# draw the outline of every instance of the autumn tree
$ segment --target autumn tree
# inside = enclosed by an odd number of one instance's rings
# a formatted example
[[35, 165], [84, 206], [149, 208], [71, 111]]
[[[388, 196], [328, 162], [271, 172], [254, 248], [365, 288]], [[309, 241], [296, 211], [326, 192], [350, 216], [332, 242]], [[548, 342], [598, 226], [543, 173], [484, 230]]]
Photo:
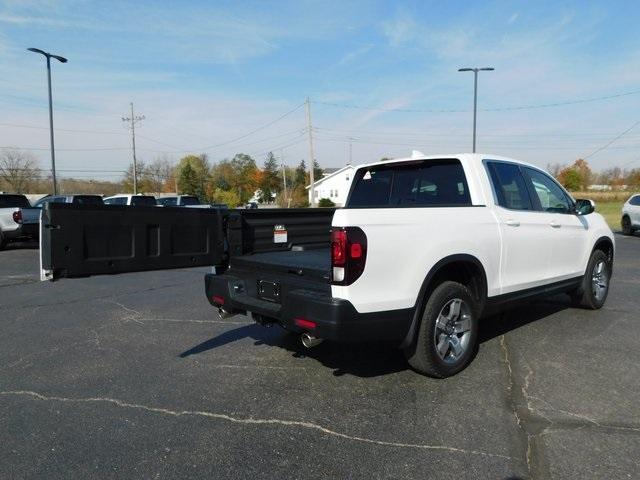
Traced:
[[154, 159], [153, 161], [146, 165], [142, 173], [143, 180], [149, 186], [148, 191], [151, 192], [158, 193], [163, 191], [165, 184], [170, 183], [169, 181], [173, 179], [173, 171], [175, 167], [174, 162], [168, 157], [162, 156]]
[[0, 150], [0, 183], [3, 183], [1, 190], [8, 190], [17, 193], [26, 193], [34, 183], [39, 178], [40, 172], [37, 166], [37, 161], [32, 154], [16, 150], [8, 149]]

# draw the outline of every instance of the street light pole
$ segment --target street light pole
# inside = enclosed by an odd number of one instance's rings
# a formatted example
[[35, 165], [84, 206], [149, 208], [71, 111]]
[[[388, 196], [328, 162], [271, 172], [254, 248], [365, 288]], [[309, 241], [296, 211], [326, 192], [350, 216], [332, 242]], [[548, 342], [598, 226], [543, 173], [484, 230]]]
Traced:
[[457, 70], [460, 72], [472, 71], [474, 74], [474, 97], [473, 120], [473, 140], [472, 153], [476, 153], [476, 135], [477, 113], [477, 96], [478, 74], [479, 71], [492, 71], [495, 69], [492, 67], [484, 67], [482, 68], [461, 68]]
[[54, 141], [53, 118], [52, 93], [51, 78], [51, 64], [50, 60], [52, 57], [63, 63], [67, 63], [68, 60], [64, 57], [48, 53], [36, 48], [30, 48], [27, 50], [37, 53], [42, 54], [46, 59], [48, 84], [49, 113], [50, 133], [51, 160], [52, 166], [53, 194], [57, 196], [57, 185], [55, 165], [55, 152]]

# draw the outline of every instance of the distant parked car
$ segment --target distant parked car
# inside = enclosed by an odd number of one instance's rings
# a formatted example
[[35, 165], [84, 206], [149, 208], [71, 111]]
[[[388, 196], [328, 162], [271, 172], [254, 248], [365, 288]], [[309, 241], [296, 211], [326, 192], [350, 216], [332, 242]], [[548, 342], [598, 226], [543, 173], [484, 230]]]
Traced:
[[632, 235], [635, 231], [640, 229], [640, 194], [635, 194], [629, 198], [622, 208], [622, 216], [621, 220], [622, 232], [625, 235]]
[[155, 206], [157, 205], [155, 197], [150, 195], [140, 195], [123, 194], [119, 195], [116, 195], [104, 198], [104, 205], [119, 205], [142, 206]]
[[163, 206], [188, 206], [201, 205], [200, 199], [196, 196], [188, 195], [179, 195], [177, 196], [172, 196], [162, 197], [157, 199], [157, 204]]
[[33, 207], [41, 209], [47, 203], [64, 203], [88, 205], [103, 205], [103, 200], [100, 195], [80, 194], [69, 194], [67, 195], [48, 195], [42, 198], [33, 204]]
[[0, 249], [1, 251], [8, 242], [29, 239], [34, 239], [38, 238], [38, 228], [40, 212], [37, 208], [32, 208], [28, 200], [24, 195], [12, 194], [0, 194]]
[[258, 205], [257, 202], [248, 202], [245, 207], [247, 209], [258, 209]]

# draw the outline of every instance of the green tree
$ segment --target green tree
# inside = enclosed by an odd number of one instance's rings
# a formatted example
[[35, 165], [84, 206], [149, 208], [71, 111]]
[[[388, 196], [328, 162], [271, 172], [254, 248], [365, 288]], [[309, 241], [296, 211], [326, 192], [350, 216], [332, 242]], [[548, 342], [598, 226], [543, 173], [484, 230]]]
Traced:
[[576, 168], [568, 167], [561, 172], [559, 176], [559, 180], [564, 187], [568, 190], [573, 191], [578, 191], [582, 188], [583, 182], [580, 172]]
[[306, 162], [303, 159], [295, 170], [295, 173], [293, 183], [294, 186], [306, 186], [307, 182]]
[[180, 193], [190, 195], [196, 195], [202, 199], [203, 197], [200, 186], [200, 182], [197, 173], [190, 163], [186, 163], [185, 165], [179, 168], [178, 175], [178, 186]]
[[281, 190], [281, 186], [278, 168], [278, 164], [272, 152], [269, 152], [265, 161], [259, 186], [261, 193], [261, 203], [271, 203], [275, 194], [276, 194]]
[[321, 207], [335, 207], [335, 204], [331, 199], [327, 198], [320, 198], [318, 202], [318, 206]]
[[318, 160], [314, 160], [314, 180], [317, 182], [323, 175], [323, 169], [322, 169], [317, 161]]
[[207, 195], [207, 186], [210, 181], [210, 168], [207, 155], [203, 154], [198, 156], [194, 155], [187, 155], [180, 160], [175, 173], [178, 180], [178, 187], [181, 193], [198, 196], [203, 201], [208, 200]]

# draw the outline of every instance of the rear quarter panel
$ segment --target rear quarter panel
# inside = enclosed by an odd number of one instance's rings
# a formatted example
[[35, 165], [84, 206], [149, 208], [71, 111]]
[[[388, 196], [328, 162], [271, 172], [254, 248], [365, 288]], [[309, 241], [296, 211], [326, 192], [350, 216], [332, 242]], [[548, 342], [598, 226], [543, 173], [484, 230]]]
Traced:
[[349, 300], [360, 313], [391, 310], [414, 307], [423, 281], [436, 262], [450, 255], [467, 254], [476, 257], [485, 268], [489, 296], [497, 294], [499, 287], [500, 255], [500, 234], [499, 227], [490, 209], [483, 206], [466, 207], [343, 209], [336, 210], [333, 220], [333, 226], [359, 226], [367, 235], [367, 257], [364, 271], [361, 277], [350, 286], [332, 286], [332, 296]]

